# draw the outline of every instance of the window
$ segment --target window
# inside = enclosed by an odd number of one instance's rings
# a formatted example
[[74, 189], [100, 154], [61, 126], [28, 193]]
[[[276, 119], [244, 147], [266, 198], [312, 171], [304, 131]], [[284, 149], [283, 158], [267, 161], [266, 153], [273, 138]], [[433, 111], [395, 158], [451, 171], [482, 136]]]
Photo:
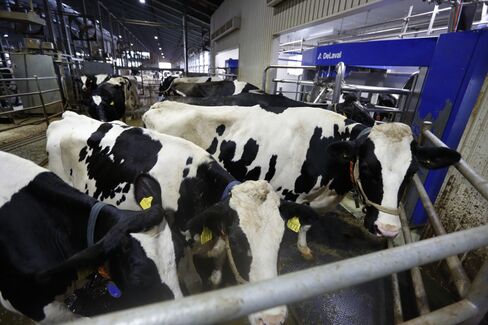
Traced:
[[189, 57], [188, 64], [188, 68], [189, 72], [200, 73], [207, 73], [208, 71], [209, 66], [210, 62], [210, 58], [209, 51], [202, 51], [204, 52], [196, 53], [194, 54]]

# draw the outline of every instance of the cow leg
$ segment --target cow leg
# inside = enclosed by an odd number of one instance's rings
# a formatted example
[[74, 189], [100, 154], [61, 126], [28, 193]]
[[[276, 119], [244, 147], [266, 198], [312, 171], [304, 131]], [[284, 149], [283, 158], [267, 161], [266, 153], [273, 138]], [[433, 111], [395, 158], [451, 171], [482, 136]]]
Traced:
[[186, 247], [184, 251], [184, 256], [180, 260], [178, 264], [178, 274], [181, 280], [190, 294], [198, 293], [202, 291], [202, 280], [200, 276], [196, 270], [193, 259], [193, 255], [190, 247]]
[[306, 236], [307, 231], [310, 229], [311, 225], [303, 225], [300, 229], [298, 234], [298, 238], [297, 245], [299, 251], [305, 259], [309, 260], [313, 259], [313, 255], [311, 250], [308, 246]]

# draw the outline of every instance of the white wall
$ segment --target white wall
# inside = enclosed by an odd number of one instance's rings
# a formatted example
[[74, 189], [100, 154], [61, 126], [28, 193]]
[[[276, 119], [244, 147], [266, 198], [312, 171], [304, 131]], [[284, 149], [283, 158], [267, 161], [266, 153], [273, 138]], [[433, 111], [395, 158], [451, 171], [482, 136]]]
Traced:
[[225, 67], [225, 61], [229, 59], [235, 59], [233, 60], [239, 59], [239, 51], [238, 47], [233, 49], [227, 50], [217, 52], [215, 56], [215, 67]]

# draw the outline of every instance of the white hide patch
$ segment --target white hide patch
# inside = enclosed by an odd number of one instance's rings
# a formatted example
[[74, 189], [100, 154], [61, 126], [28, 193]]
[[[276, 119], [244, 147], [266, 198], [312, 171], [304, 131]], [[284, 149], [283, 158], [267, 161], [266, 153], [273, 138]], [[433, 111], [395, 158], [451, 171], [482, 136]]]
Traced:
[[[396, 208], [398, 205], [398, 192], [412, 160], [412, 154], [410, 145], [413, 140], [412, 132], [409, 126], [401, 123], [384, 123], [386, 124], [375, 125], [372, 129], [368, 137], [374, 144], [374, 154], [381, 165], [381, 169], [383, 186], [383, 197], [380, 204], [387, 207]], [[392, 233], [397, 232], [401, 227], [399, 216], [389, 214], [379, 211], [376, 223], [383, 231]]]
[[[39, 174], [43, 172], [49, 171], [30, 161], [8, 153], [0, 151], [0, 162], [2, 177], [1, 175], [0, 198], [0, 207], [10, 200], [13, 195], [26, 186]], [[11, 173], [15, 170], [21, 170], [23, 173]]]
[[[278, 194], [274, 192], [270, 184], [262, 180], [257, 181], [247, 181], [239, 185], [234, 186], [231, 197], [229, 201], [229, 206], [236, 211], [239, 217], [239, 225], [246, 237], [250, 246], [252, 259], [250, 268], [249, 281], [253, 282], [273, 278], [277, 276], [277, 264], [279, 248], [284, 232], [285, 227], [284, 222], [279, 212], [280, 200]], [[266, 320], [271, 317], [279, 320], [278, 325], [282, 320], [283, 324], [287, 314], [287, 310], [286, 306], [280, 306], [270, 309], [249, 315], [249, 320], [251, 324], [260, 324], [259, 319], [263, 319], [267, 324]]]
[[92, 97], [92, 98], [94, 102], [97, 105], [101, 105], [99, 104], [103, 101], [102, 100], [101, 96], [95, 95], [93, 96]]
[[234, 80], [236, 81], [233, 81], [235, 89], [233, 95], [241, 94], [244, 88], [247, 84], [248, 83], [240, 81]]

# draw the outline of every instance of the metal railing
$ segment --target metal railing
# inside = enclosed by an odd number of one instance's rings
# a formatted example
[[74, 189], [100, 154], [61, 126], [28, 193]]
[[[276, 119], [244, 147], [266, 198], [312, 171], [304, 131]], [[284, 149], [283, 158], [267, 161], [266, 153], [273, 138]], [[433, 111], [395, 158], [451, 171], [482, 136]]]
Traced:
[[44, 90], [41, 89], [39, 81], [48, 80], [57, 80], [57, 76], [39, 77], [35, 74], [33, 77], [23, 78], [0, 78], [0, 84], [21, 81], [35, 81], [36, 91], [3, 95], [0, 96], [0, 99], [12, 98], [22, 96], [38, 96], [41, 104], [17, 110], [3, 111], [0, 112], [0, 116], [20, 113], [30, 111], [37, 109], [42, 109], [43, 118], [18, 124], [11, 127], [0, 129], [0, 132], [6, 131], [22, 127], [28, 125], [38, 124], [44, 121], [48, 127], [50, 119], [60, 115], [64, 112], [64, 108], [61, 104], [61, 112], [58, 112], [51, 115], [48, 115], [46, 107], [57, 104], [62, 103], [62, 99], [57, 100], [46, 103], [44, 98], [44, 94], [55, 92], [61, 92], [60, 88], [55, 88]]
[[[488, 246], [488, 224], [469, 229], [446, 234], [437, 215], [430, 213], [429, 217], [436, 230], [437, 236], [429, 239], [413, 242], [411, 238], [403, 207], [400, 205], [400, 216], [406, 244], [393, 248], [390, 240], [389, 249], [360, 256], [279, 276], [272, 279], [233, 287], [187, 297], [177, 300], [159, 303], [96, 317], [92, 319], [79, 321], [74, 324], [110, 324], [211, 324], [236, 319], [249, 314], [277, 306], [298, 302], [318, 295], [392, 275], [394, 294], [394, 319], [403, 325], [424, 324], [477, 324], [488, 310], [488, 262], [486, 260], [470, 286], [467, 277], [461, 281], [454, 276], [462, 300], [432, 312], [429, 309], [421, 279], [418, 267], [439, 260], [457, 258], [458, 254], [482, 247]], [[417, 300], [421, 316], [404, 323], [399, 298], [398, 281], [395, 273], [411, 269]], [[454, 166], [481, 192], [487, 189], [487, 181], [467, 168], [462, 160]], [[438, 146], [444, 145], [425, 127], [421, 134]], [[453, 275], [464, 273], [460, 262], [449, 267]], [[414, 182], [419, 192], [426, 191], [416, 176]], [[421, 200], [429, 212], [433, 210], [430, 200]]]
[[[269, 65], [264, 69], [263, 73], [262, 86], [261, 88], [265, 94], [266, 92], [267, 74], [268, 70], [273, 69], [299, 69], [310, 70], [314, 70], [317, 68], [314, 66], [298, 66], [278, 65]], [[298, 81], [294, 80], [278, 81], [278, 79], [272, 80], [276, 82], [291, 83], [295, 83]], [[303, 81], [300, 81], [300, 84], [305, 84], [305, 81], [301, 80]], [[313, 81], [312, 84], [313, 86]]]

